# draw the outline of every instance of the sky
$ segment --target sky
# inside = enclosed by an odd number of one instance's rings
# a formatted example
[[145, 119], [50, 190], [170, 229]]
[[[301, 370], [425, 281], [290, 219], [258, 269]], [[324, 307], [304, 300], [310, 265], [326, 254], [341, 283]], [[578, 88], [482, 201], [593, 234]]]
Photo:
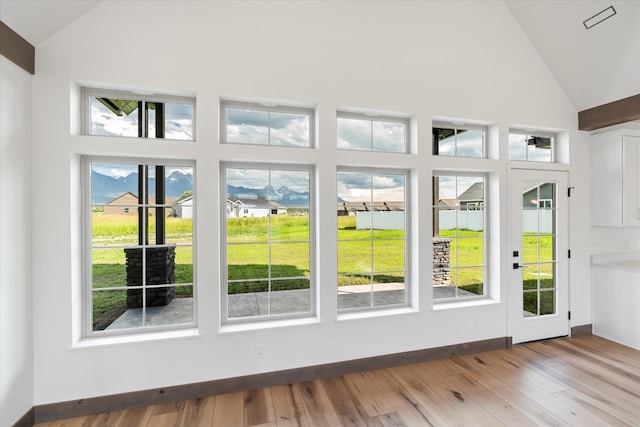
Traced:
[[[125, 177], [132, 173], [138, 173], [138, 165], [130, 164], [117, 164], [95, 163], [91, 163], [91, 170], [101, 174], [117, 178]], [[178, 171], [184, 174], [189, 174], [193, 175], [193, 168], [185, 166], [177, 166], [165, 165], [165, 177], [167, 177], [176, 171]], [[151, 167], [148, 170], [149, 178], [155, 178], [155, 168]]]
[[284, 170], [249, 169], [243, 168], [226, 168], [226, 181], [228, 185], [256, 189], [261, 189], [270, 184], [274, 188], [278, 189], [285, 186], [292, 190], [303, 193], [310, 191], [310, 171]]
[[[91, 135], [100, 135], [138, 137], [138, 111], [136, 110], [127, 115], [117, 116], [93, 96], [91, 98]], [[165, 139], [193, 140], [193, 107], [187, 104], [165, 103]], [[150, 135], [155, 135], [155, 129], [152, 117], [150, 117], [151, 126], [149, 130]], [[150, 110], [150, 116], [154, 115], [154, 110]]]
[[405, 196], [405, 185], [406, 177], [404, 174], [382, 173], [375, 173], [355, 171], [339, 171], [337, 181], [337, 197], [345, 201], [383, 201], [397, 201], [401, 202], [406, 201]]
[[396, 152], [407, 152], [405, 132], [406, 131], [404, 123], [345, 118], [340, 117], [337, 119], [338, 149], [344, 149], [373, 151]]
[[484, 133], [479, 130], [468, 130], [461, 132], [459, 131], [451, 137], [445, 138], [439, 141], [439, 155], [467, 157], [484, 157]]
[[300, 147], [310, 147], [309, 124], [309, 115], [286, 113], [227, 108], [226, 113], [227, 126], [226, 131], [226, 142]]

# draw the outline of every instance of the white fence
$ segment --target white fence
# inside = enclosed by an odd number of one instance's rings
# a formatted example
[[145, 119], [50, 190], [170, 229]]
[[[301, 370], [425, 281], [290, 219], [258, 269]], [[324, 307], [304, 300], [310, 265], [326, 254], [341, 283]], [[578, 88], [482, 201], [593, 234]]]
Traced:
[[[358, 211], [356, 215], [356, 229], [370, 229], [372, 228], [382, 230], [405, 230], [405, 212], [401, 211]], [[373, 221], [373, 228], [372, 225], [372, 219]]]
[[[484, 230], [484, 211], [476, 210], [463, 210], [457, 211], [453, 210], [439, 211], [439, 230], [462, 229], [476, 231], [480, 231]], [[544, 233], [551, 233], [553, 230], [553, 210], [527, 210], [522, 212], [523, 228], [523, 232]], [[458, 214], [457, 219], [457, 226], [456, 223], [456, 213]]]
[[[439, 212], [439, 230], [462, 229], [477, 231], [484, 231], [485, 212], [481, 210], [443, 210]], [[356, 225], [356, 229], [382, 229], [403, 230], [405, 227], [405, 213], [401, 211], [376, 211], [372, 212], [360, 211], [356, 215], [357, 220]], [[552, 233], [553, 229], [553, 210], [522, 210], [523, 232], [542, 233]], [[456, 221], [456, 212], [457, 214], [457, 224]]]

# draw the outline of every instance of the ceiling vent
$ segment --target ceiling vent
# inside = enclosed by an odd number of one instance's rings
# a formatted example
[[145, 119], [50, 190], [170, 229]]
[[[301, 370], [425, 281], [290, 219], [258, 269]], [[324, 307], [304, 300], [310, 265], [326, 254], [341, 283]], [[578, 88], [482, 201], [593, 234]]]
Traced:
[[582, 22], [587, 30], [609, 18], [613, 16], [617, 13], [613, 6], [609, 6], [609, 7], [605, 9], [588, 19]]

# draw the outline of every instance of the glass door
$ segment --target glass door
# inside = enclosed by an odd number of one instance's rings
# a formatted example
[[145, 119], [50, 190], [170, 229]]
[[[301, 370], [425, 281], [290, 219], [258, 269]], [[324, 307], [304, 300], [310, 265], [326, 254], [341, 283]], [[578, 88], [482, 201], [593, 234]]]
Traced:
[[509, 306], [509, 334], [515, 343], [567, 335], [569, 330], [568, 307], [568, 217], [567, 172], [520, 170], [514, 170], [509, 171], [508, 216], [509, 244], [508, 255], [508, 287], [507, 291]]

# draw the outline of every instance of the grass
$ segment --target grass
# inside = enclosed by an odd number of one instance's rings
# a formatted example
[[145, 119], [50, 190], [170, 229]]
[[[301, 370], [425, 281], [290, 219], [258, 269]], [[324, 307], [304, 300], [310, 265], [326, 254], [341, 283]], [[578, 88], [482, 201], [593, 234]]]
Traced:
[[[228, 263], [229, 293], [263, 292], [267, 290], [306, 289], [310, 286], [309, 216], [278, 215], [270, 218], [251, 218], [229, 219], [227, 223], [228, 242], [227, 251]], [[136, 215], [104, 215], [100, 212], [94, 212], [92, 221], [93, 301], [94, 330], [102, 330], [126, 310], [126, 262], [123, 247], [138, 244], [138, 223]], [[338, 217], [338, 286], [375, 283], [404, 282], [404, 230], [356, 230], [356, 217]], [[525, 311], [547, 313], [553, 305], [554, 292], [539, 290], [553, 287], [553, 263], [536, 264], [538, 259], [542, 262], [552, 260], [552, 236], [525, 235], [523, 239], [522, 260], [528, 266], [523, 272]], [[482, 295], [484, 286], [484, 239], [481, 232], [465, 230], [443, 230], [440, 237], [455, 237], [451, 243], [451, 266], [452, 283], [457, 283], [458, 288]], [[192, 223], [190, 219], [167, 217], [166, 222], [166, 243], [177, 243], [175, 265], [177, 297], [192, 297], [193, 266]], [[150, 216], [149, 235], [155, 237], [155, 221]], [[271, 228], [271, 236], [266, 231], [269, 220]], [[540, 308], [537, 304], [540, 293]]]

